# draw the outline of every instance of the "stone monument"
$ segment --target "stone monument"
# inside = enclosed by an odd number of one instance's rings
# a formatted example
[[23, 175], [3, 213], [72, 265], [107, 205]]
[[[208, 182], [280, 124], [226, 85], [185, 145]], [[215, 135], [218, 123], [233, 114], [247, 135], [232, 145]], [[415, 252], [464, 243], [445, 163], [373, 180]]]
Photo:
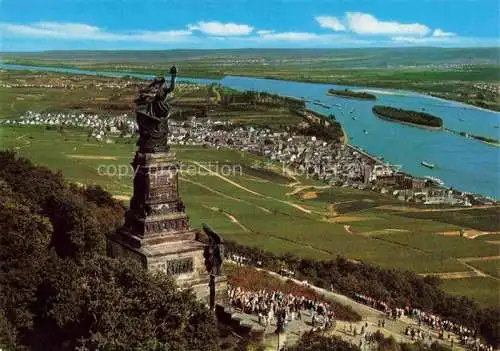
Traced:
[[219, 296], [226, 288], [226, 280], [218, 271], [215, 279], [210, 279], [214, 272], [208, 271], [207, 261], [213, 262], [215, 250], [210, 251], [211, 244], [200, 241], [196, 231], [191, 228], [184, 206], [179, 196], [178, 187], [179, 166], [174, 154], [170, 152], [168, 142], [168, 121], [170, 109], [167, 99], [170, 92], [175, 89], [176, 67], [170, 69], [171, 79], [170, 86], [166, 88], [164, 77], [157, 78], [145, 88], [140, 90], [135, 100], [137, 107], [136, 113], [139, 135], [138, 148], [132, 164], [134, 171], [133, 196], [130, 202], [130, 208], [127, 212], [124, 226], [108, 238], [108, 252], [111, 257], [124, 257], [137, 260], [149, 271], [162, 271], [173, 276], [180, 288], [191, 288], [199, 298], [209, 302], [211, 287], [214, 283]]

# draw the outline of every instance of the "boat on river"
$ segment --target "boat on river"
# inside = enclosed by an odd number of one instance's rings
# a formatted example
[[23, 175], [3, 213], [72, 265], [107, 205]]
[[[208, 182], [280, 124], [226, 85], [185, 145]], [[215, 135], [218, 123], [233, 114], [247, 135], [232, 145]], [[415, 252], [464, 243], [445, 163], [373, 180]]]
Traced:
[[319, 102], [316, 100], [312, 103], [314, 104], [322, 107], [328, 109], [330, 109], [330, 106], [323, 103]]
[[431, 163], [424, 161], [422, 161], [421, 164], [422, 165], [426, 167], [431, 169], [435, 168], [435, 165]]

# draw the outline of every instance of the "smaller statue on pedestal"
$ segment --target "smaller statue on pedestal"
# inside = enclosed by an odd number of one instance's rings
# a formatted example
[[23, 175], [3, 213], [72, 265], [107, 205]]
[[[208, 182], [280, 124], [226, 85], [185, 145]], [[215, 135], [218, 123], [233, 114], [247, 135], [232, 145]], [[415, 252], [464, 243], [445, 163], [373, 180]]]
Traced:
[[214, 232], [207, 224], [203, 224], [203, 230], [207, 235], [209, 239], [208, 244], [205, 248], [205, 264], [208, 271], [210, 275], [218, 276], [221, 275], [221, 268], [224, 258], [224, 249], [223, 240], [220, 235]]
[[209, 240], [207, 245], [206, 245], [204, 254], [205, 258], [205, 265], [208, 272], [210, 276], [209, 289], [210, 287], [210, 309], [214, 310], [215, 306], [215, 277], [221, 275], [221, 268], [224, 258], [224, 250], [223, 239], [206, 224], [203, 224], [203, 230], [207, 235]]

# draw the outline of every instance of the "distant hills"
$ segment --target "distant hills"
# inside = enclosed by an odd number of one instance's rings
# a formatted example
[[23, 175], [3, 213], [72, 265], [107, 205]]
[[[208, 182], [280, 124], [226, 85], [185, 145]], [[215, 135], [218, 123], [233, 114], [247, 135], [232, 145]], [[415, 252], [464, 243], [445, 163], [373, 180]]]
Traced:
[[498, 65], [500, 61], [499, 48], [450, 48], [413, 47], [409, 48], [361, 48], [339, 49], [231, 49], [209, 50], [183, 50], [144, 51], [128, 50], [106, 51], [54, 51], [32, 52], [8, 52], [0, 53], [1, 59], [8, 60], [15, 58], [19, 59], [51, 62], [56, 61], [64, 61], [70, 59], [78, 62], [93, 63], [115, 62], [128, 63], [160, 63], [176, 61], [203, 61], [240, 60], [245, 61], [256, 60], [252, 63], [298, 64], [302, 62], [312, 62], [316, 65], [327, 64], [329, 68], [384, 68], [429, 65], [450, 64], [477, 64]]

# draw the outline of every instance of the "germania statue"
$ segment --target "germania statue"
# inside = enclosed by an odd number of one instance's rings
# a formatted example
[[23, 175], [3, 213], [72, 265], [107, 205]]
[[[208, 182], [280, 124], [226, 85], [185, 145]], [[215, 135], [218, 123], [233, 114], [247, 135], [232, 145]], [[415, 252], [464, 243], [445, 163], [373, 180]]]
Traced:
[[140, 153], [149, 153], [166, 152], [169, 150], [168, 141], [168, 120], [170, 113], [170, 107], [167, 100], [168, 96], [175, 88], [175, 81], [177, 73], [177, 69], [174, 65], [170, 70], [171, 79], [170, 86], [165, 87], [165, 77], [156, 77], [151, 84], [140, 90], [135, 100], [137, 107], [136, 113], [139, 135], [139, 139], [137, 143]]

